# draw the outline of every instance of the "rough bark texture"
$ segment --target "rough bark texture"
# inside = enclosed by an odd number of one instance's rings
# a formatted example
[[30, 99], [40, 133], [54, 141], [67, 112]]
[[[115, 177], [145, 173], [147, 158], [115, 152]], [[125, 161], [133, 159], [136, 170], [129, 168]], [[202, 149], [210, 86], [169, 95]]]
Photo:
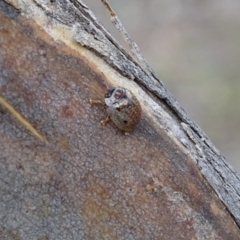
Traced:
[[[16, 1], [0, 1], [0, 94], [6, 99], [48, 139], [49, 145], [43, 144], [2, 107], [0, 107], [0, 239], [180, 239], [240, 239], [240, 183], [239, 178], [197, 125], [191, 121], [183, 110], [154, 75], [147, 74], [112, 38], [98, 22], [88, 8], [78, 1], [70, 0], [49, 1], [20, 0]], [[100, 120], [106, 116], [104, 106], [90, 106], [89, 99], [94, 98], [100, 99], [111, 85], [120, 85], [131, 89], [140, 101], [143, 109], [143, 116], [139, 125], [130, 136], [126, 136], [112, 124], [105, 127], [100, 125]]]

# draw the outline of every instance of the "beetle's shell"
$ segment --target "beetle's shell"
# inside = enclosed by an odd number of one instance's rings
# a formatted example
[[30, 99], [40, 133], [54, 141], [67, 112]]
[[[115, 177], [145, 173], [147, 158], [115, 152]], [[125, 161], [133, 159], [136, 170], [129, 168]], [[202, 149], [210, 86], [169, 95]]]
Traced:
[[117, 87], [108, 91], [106, 95], [105, 96], [105, 102], [107, 106], [107, 112], [109, 116], [116, 126], [126, 132], [133, 130], [140, 120], [141, 116], [141, 107], [139, 102], [136, 97], [132, 94], [132, 92], [125, 88], [121, 87]]

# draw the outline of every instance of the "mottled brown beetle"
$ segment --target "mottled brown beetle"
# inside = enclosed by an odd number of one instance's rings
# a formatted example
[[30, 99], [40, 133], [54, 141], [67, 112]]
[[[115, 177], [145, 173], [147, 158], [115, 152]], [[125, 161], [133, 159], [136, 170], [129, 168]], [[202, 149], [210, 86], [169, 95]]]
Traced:
[[[132, 131], [138, 123], [140, 121], [141, 115], [141, 107], [139, 102], [132, 92], [125, 88], [121, 87], [118, 86], [108, 91], [105, 95], [105, 104], [107, 107], [107, 114], [108, 114], [107, 118], [101, 121], [101, 122], [104, 126], [111, 119], [116, 126], [120, 129], [124, 131], [127, 136], [131, 130]], [[101, 103], [101, 101], [95, 100], [90, 100], [91, 105], [92, 104]]]

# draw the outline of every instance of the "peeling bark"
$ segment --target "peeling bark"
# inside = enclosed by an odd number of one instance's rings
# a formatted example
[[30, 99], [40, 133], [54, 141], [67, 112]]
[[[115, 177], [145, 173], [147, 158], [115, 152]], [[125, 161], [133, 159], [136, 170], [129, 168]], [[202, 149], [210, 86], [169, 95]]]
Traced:
[[[149, 74], [124, 50], [118, 44], [97, 20], [88, 8], [79, 1], [71, 0], [48, 1], [36, 0], [20, 0], [16, 1], [0, 1], [0, 94], [40, 131], [48, 140], [49, 144], [45, 144], [33, 135], [4, 108], [0, 108], [0, 239], [172, 239], [240, 239], [240, 183], [239, 178], [205, 134], [188, 116], [153, 73]], [[109, 87], [119, 85], [130, 89], [137, 97], [143, 109], [143, 116], [138, 126], [130, 136], [126, 136], [112, 124], [101, 126], [100, 121], [106, 114], [104, 106], [92, 107], [89, 103], [90, 98], [101, 99]]]

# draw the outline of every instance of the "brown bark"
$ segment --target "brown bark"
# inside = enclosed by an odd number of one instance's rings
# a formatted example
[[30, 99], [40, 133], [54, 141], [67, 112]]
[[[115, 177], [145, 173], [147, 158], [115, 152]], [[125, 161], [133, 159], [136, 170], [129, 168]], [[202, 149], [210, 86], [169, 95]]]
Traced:
[[[20, 122], [1, 105], [0, 110], [0, 239], [178, 239], [240, 239], [240, 182], [238, 177], [202, 131], [188, 116], [155, 76], [147, 74], [112, 38], [98, 22], [88, 8], [75, 0], [43, 1], [27, 0], [29, 1], [0, 1], [0, 94], [49, 141], [47, 145], [36, 137]], [[89, 104], [89, 98], [101, 99], [108, 88], [115, 85], [121, 85], [132, 90], [142, 105], [143, 115], [139, 125], [130, 136], [126, 136], [112, 124], [101, 126], [100, 122], [106, 115], [104, 106], [97, 107]]]

